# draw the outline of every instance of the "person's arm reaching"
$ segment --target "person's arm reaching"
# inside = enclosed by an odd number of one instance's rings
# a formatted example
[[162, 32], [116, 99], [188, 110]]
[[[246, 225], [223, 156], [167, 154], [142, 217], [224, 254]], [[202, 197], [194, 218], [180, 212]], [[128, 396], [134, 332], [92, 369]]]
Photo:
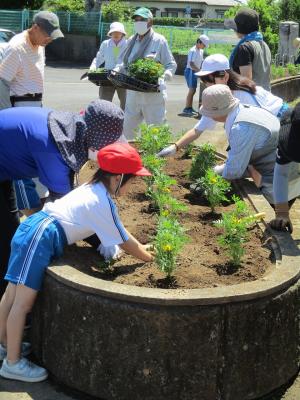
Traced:
[[157, 155], [159, 157], [165, 157], [173, 155], [180, 149], [186, 146], [195, 140], [200, 136], [202, 132], [200, 131], [195, 130], [195, 128], [194, 128], [184, 134], [183, 137], [179, 139], [176, 143], [169, 146], [161, 150]]
[[141, 260], [146, 262], [150, 262], [153, 261], [153, 257], [151, 253], [146, 250], [147, 246], [142, 244], [135, 238], [125, 229], [127, 234], [129, 238], [125, 243], [120, 244], [120, 247], [127, 253]]

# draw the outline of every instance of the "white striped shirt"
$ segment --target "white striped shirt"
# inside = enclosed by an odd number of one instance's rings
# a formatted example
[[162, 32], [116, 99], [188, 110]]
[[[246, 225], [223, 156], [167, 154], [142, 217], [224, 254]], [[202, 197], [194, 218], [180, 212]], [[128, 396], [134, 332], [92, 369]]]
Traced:
[[37, 93], [43, 93], [44, 80], [45, 50], [43, 46], [33, 46], [29, 39], [28, 31], [23, 31], [12, 38], [5, 50], [3, 59], [0, 65], [0, 78], [8, 82], [10, 87], [10, 95], [22, 96], [28, 93], [32, 94]]

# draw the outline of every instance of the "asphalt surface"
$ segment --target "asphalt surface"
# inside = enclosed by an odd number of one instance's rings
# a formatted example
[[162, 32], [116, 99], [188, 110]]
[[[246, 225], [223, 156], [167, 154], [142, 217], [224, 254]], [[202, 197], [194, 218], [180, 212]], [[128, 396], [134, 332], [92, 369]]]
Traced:
[[[76, 67], [66, 64], [58, 65], [49, 65], [46, 67], [45, 82], [45, 89], [44, 106], [54, 109], [61, 110], [78, 111], [83, 108], [91, 101], [98, 97], [98, 87], [87, 81], [80, 81], [81, 75], [85, 72], [87, 67]], [[63, 386], [58, 384], [51, 378], [45, 382], [32, 384], [7, 380], [0, 378], [0, 400], [91, 400], [91, 397], [77, 392], [74, 392]], [[187, 90], [183, 76], [175, 76], [168, 86], [167, 119], [175, 135], [183, 132], [192, 128], [197, 121], [197, 119], [178, 116], [184, 107], [185, 98]], [[266, 397], [260, 400], [300, 400], [300, 375], [296, 380], [289, 383], [286, 387], [279, 390], [274, 394]], [[209, 141], [214, 143], [220, 152], [224, 152], [227, 145], [222, 125], [220, 123], [215, 131], [205, 132], [198, 141], [203, 142]], [[197, 108], [198, 99], [196, 94], [193, 108]], [[119, 103], [115, 97], [114, 102]]]

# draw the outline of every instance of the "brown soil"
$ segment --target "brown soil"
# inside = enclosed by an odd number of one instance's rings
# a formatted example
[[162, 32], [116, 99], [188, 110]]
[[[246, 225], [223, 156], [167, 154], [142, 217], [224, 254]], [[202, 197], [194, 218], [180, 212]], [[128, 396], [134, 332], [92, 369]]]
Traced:
[[[80, 242], [67, 248], [63, 261], [94, 277], [113, 281], [119, 283], [146, 287], [193, 288], [215, 287], [226, 285], [231, 285], [258, 279], [263, 276], [274, 267], [274, 261], [269, 247], [263, 243], [262, 231], [256, 226], [252, 229], [245, 247], [246, 251], [241, 267], [236, 268], [231, 265], [225, 251], [218, 244], [216, 238], [221, 234], [221, 230], [213, 226], [212, 222], [221, 217], [221, 213], [229, 210], [233, 205], [225, 205], [216, 209], [217, 213], [212, 214], [205, 199], [189, 191], [189, 181], [186, 174], [190, 165], [190, 160], [183, 159], [179, 156], [168, 160], [167, 173], [177, 179], [177, 184], [173, 189], [173, 195], [188, 206], [188, 211], [181, 216], [180, 220], [186, 229], [189, 239], [179, 257], [174, 276], [171, 280], [165, 279], [164, 274], [159, 271], [155, 263], [143, 263], [126, 254], [114, 264], [111, 271], [105, 272], [99, 269], [101, 259], [94, 249], [84, 242]], [[154, 235], [157, 217], [154, 213], [149, 210], [149, 202], [145, 195], [145, 184], [141, 178], [136, 178], [132, 185], [130, 193], [124, 197], [119, 198], [117, 204], [122, 222], [131, 233], [142, 243], [149, 243]]]

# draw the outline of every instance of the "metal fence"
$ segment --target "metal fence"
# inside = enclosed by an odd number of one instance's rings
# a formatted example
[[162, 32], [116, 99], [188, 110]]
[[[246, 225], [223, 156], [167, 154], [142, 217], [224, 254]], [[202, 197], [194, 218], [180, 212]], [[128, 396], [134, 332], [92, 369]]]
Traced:
[[[59, 12], [55, 12], [59, 17], [61, 29], [65, 33], [91, 34], [95, 34], [99, 35], [101, 30], [101, 13], [96, 13], [92, 12], [88, 13], [83, 12], [81, 13]], [[33, 17], [38, 11], [26, 10], [19, 11], [5, 10], [0, 10], [0, 28], [10, 29], [16, 32], [20, 32], [25, 29], [27, 29], [31, 25]]]
[[[197, 28], [166, 26], [155, 26], [155, 31], [163, 35], [167, 40], [172, 51], [178, 53], [186, 54], [189, 48], [193, 46], [200, 34], [205, 34], [209, 36], [212, 45], [227, 45], [229, 53], [233, 44], [237, 43], [237, 39], [233, 31], [229, 30]], [[60, 22], [61, 29], [65, 33], [71, 33], [93, 35], [99, 35], [101, 41], [106, 38], [110, 23], [105, 23], [101, 21], [101, 13], [83, 13], [57, 12]], [[18, 32], [28, 28], [31, 25], [34, 14], [39, 11], [24, 10], [22, 11], [0, 10], [0, 28], [9, 29]], [[127, 32], [127, 37], [133, 33], [133, 24], [129, 22], [124, 24]]]

